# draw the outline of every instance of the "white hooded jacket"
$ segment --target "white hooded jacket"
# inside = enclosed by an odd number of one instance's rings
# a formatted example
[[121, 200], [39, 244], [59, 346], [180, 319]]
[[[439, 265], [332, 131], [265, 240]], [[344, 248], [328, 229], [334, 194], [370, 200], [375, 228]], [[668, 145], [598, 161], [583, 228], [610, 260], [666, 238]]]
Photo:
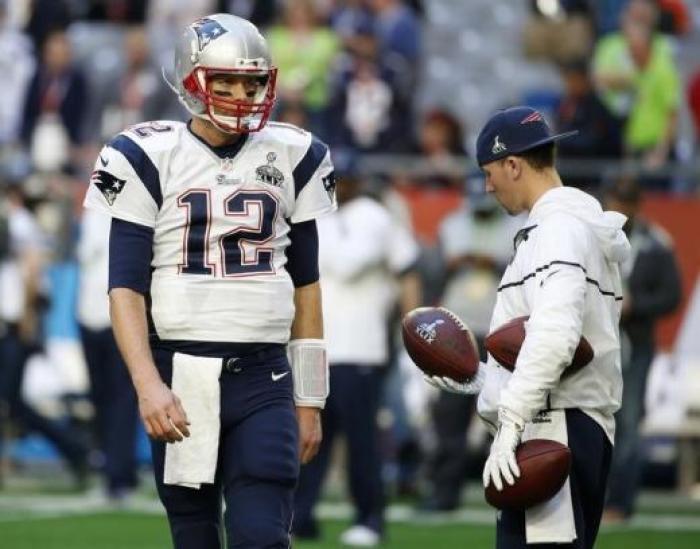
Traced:
[[[486, 366], [486, 380], [478, 402], [479, 413], [484, 420], [496, 426], [498, 407], [508, 408], [529, 422], [542, 409], [579, 408], [601, 425], [612, 443], [614, 436], [614, 412], [620, 407], [622, 387], [620, 362], [619, 321], [622, 298], [620, 265], [630, 254], [630, 245], [622, 229], [626, 219], [624, 215], [614, 212], [604, 212], [596, 198], [574, 188], [556, 187], [546, 192], [534, 205], [524, 227], [516, 236], [514, 256], [501, 281], [491, 323], [491, 331], [516, 317], [529, 316], [525, 340], [512, 375], [489, 356]], [[570, 362], [581, 335], [585, 336], [595, 351], [593, 361], [573, 375], [560, 379], [561, 373]]]

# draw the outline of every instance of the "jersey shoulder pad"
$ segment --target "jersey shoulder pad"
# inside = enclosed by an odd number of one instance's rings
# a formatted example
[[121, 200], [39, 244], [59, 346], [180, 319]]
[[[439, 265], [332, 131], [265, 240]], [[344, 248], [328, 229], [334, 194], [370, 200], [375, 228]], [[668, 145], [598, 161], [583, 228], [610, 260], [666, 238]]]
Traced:
[[169, 150], [176, 146], [180, 139], [183, 131], [187, 131], [184, 122], [163, 120], [145, 122], [134, 125], [128, 128], [116, 136], [112, 141], [122, 136], [129, 139], [138, 145], [141, 149], [150, 154], [155, 154]]
[[328, 146], [320, 140], [312, 133], [297, 126], [285, 123], [274, 122], [268, 124], [263, 131], [263, 138], [268, 139], [285, 148], [291, 161], [295, 164], [301, 160], [308, 152], [313, 145], [316, 156], [323, 158], [328, 150]]

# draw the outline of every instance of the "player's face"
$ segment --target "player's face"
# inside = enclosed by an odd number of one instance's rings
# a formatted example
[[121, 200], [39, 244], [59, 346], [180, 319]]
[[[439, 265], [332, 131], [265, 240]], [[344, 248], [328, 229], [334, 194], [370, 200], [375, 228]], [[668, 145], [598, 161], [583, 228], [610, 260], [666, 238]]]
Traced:
[[[227, 102], [238, 102], [247, 103], [254, 102], [260, 93], [265, 87], [267, 77], [258, 75], [221, 73], [212, 75], [208, 81], [209, 93], [213, 96], [214, 100], [213, 106], [215, 114], [230, 115], [238, 114], [225, 106]], [[221, 103], [217, 105], [217, 98], [222, 99]]]
[[500, 204], [504, 207], [509, 214], [516, 215], [520, 213], [525, 209], [524, 200], [524, 190], [521, 181], [518, 181], [520, 171], [519, 160], [512, 157], [507, 158], [486, 164], [482, 167], [485, 177], [485, 188], [488, 193], [492, 193]]

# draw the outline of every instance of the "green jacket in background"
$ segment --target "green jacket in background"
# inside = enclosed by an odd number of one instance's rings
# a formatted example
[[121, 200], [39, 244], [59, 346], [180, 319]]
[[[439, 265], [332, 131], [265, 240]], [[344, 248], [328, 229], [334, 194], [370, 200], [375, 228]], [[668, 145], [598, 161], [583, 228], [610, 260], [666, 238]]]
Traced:
[[593, 72], [598, 75], [607, 73], [626, 74], [635, 80], [632, 89], [623, 91], [601, 90], [601, 98], [609, 109], [618, 116], [627, 117], [624, 135], [625, 147], [634, 152], [649, 150], [658, 144], [664, 137], [669, 119], [678, 109], [681, 97], [681, 84], [670, 41], [664, 36], [656, 35], [653, 40], [651, 60], [641, 72], [634, 64], [629, 54], [624, 36], [620, 33], [613, 33], [601, 39], [597, 45], [594, 57]]

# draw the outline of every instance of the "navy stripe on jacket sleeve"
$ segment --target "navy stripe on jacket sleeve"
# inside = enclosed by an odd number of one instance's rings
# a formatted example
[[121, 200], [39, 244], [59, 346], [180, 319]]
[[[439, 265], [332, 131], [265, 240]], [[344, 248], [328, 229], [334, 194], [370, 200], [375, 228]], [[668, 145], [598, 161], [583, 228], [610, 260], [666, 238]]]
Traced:
[[295, 187], [295, 197], [297, 197], [309, 181], [318, 168], [328, 152], [328, 146], [313, 135], [310, 147], [301, 160], [293, 170], [293, 176]]
[[153, 228], [119, 219], [113, 217], [111, 225], [109, 244], [109, 290], [120, 287], [131, 289], [142, 294], [146, 294], [150, 291], [152, 251], [154, 232]]
[[129, 137], [122, 135], [118, 135], [106, 145], [120, 152], [128, 161], [160, 209], [163, 201], [158, 170], [143, 149]]
[[295, 287], [300, 287], [319, 281], [318, 252], [319, 247], [317, 227], [315, 219], [291, 225], [289, 235], [291, 243], [286, 250], [287, 260], [286, 268], [292, 280]]

